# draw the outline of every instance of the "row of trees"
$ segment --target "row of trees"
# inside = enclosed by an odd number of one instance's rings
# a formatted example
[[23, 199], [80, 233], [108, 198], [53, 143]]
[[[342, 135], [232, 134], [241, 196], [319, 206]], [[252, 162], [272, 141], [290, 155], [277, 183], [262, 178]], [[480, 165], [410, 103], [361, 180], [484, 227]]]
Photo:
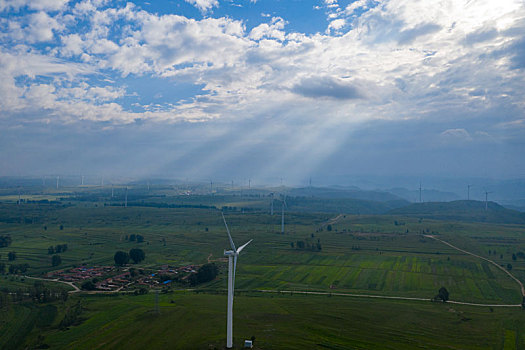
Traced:
[[[9, 274], [25, 273], [29, 267], [30, 266], [26, 263], [22, 264], [10, 264], [7, 270]], [[0, 263], [0, 274], [5, 274], [7, 265], [5, 263], [1, 262]]]
[[66, 244], [58, 244], [60, 245], [52, 246], [48, 247], [48, 254], [52, 254], [66, 252], [68, 248], [68, 245]]
[[10, 235], [0, 235], [0, 247], [7, 247], [12, 244], [12, 239]]
[[140, 243], [144, 242], [144, 237], [142, 235], [138, 234], [132, 234], [128, 236], [127, 234], [125, 237], [125, 239], [131, 241], [129, 242], [137, 241], [135, 242]]
[[139, 263], [145, 259], [145, 253], [142, 249], [138, 248], [132, 248], [129, 252], [129, 253], [122, 251], [117, 251], [114, 256], [114, 260], [116, 265], [120, 266], [124, 265], [128, 263], [130, 259], [135, 263]]
[[300, 250], [320, 251], [322, 250], [322, 246], [320, 242], [320, 238], [319, 240], [318, 238], [317, 243], [311, 243], [307, 240], [305, 241], [299, 240], [295, 242], [296, 243], [292, 242], [290, 244], [291, 248], [294, 248]]

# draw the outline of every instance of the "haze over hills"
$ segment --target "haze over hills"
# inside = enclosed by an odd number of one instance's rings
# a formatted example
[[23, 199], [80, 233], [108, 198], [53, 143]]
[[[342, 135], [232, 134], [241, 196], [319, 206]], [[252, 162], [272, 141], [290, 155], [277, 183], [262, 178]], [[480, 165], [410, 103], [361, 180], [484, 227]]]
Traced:
[[422, 218], [457, 221], [480, 222], [484, 222], [508, 224], [525, 224], [525, 214], [511, 209], [506, 208], [494, 202], [488, 202], [486, 211], [486, 203], [481, 201], [473, 201], [459, 200], [461, 201], [443, 202], [434, 202], [416, 203], [400, 208], [390, 210], [387, 214], [397, 215], [412, 216]]

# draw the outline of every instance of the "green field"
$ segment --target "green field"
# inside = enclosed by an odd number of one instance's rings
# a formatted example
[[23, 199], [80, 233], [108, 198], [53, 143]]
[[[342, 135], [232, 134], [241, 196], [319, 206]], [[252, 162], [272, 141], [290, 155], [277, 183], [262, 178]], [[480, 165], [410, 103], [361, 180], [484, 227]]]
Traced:
[[[8, 312], [1, 313], [0, 348], [36, 347], [41, 343], [57, 348], [144, 348], [145, 344], [158, 348], [171, 344], [176, 348], [221, 348], [224, 341], [227, 268], [222, 249], [228, 249], [228, 241], [219, 210], [212, 206], [229, 206], [225, 213], [234, 240], [239, 245], [253, 238], [253, 242], [240, 256], [236, 277], [235, 336], [238, 340], [255, 335], [258, 348], [430, 348], [519, 348], [524, 346], [524, 313], [518, 308], [472, 307], [429, 302], [441, 286], [446, 287], [454, 301], [488, 304], [521, 304], [522, 297], [517, 283], [490, 263], [458, 251], [422, 235], [430, 234], [502, 265], [512, 264], [512, 274], [525, 281], [525, 259], [513, 259], [512, 254], [525, 250], [525, 227], [519, 225], [455, 222], [386, 215], [341, 215], [333, 222], [334, 214], [297, 212], [286, 212], [286, 234], [280, 234], [280, 215], [269, 216], [258, 197], [242, 199], [238, 196], [197, 196], [166, 198], [164, 203], [161, 196], [149, 200], [176, 206], [171, 208], [134, 205], [126, 208], [72, 196], [73, 200], [65, 199], [58, 203], [0, 203], [0, 235], [10, 234], [13, 241], [10, 247], [0, 248], [0, 263], [29, 264], [28, 276], [41, 276], [50, 271], [81, 265], [112, 265], [114, 252], [139, 247], [146, 252], [146, 259], [138, 266], [152, 269], [164, 264], [175, 266], [206, 263], [209, 259], [220, 266], [219, 278], [196, 288], [199, 293], [179, 291], [189, 287], [173, 285], [170, 294], [161, 294], [161, 315], [152, 314], [154, 296], [91, 296], [73, 293], [67, 302], [53, 302], [56, 312], [42, 304], [22, 303], [12, 304]], [[260, 290], [362, 294], [422, 298], [429, 301], [402, 301], [319, 295], [261, 293]], [[81, 300], [82, 316], [67, 331], [58, 326], [70, 306]], [[14, 290], [34, 281], [10, 275], [0, 276], [0, 289]], [[68, 243], [60, 266], [52, 267], [48, 246]], [[45, 325], [37, 324], [34, 315], [39, 312], [52, 316]], [[137, 233], [145, 237], [145, 243], [129, 242], [124, 236]], [[322, 249], [297, 249], [297, 241], [314, 246], [319, 244]], [[7, 255], [11, 251], [17, 252], [16, 262], [8, 262]], [[62, 284], [54, 283], [55, 288], [70, 288]]]
[[[372, 301], [345, 297], [290, 295], [271, 296], [251, 293], [242, 293], [235, 298], [234, 340], [238, 348], [242, 340], [255, 336], [257, 349], [302, 349], [306, 348], [325, 349], [448, 349], [452, 348], [469, 349], [517, 349], [525, 347], [525, 314], [519, 310], [481, 308], [432, 303], [376, 300]], [[159, 296], [159, 314], [154, 313], [155, 298], [153, 294], [142, 296], [82, 296], [82, 324], [62, 329], [51, 329], [48, 324], [37, 326], [27, 338], [27, 344], [34, 346], [45, 343], [53, 348], [102, 349], [124, 348], [128, 349], [161, 348], [204, 349], [222, 348], [225, 341], [225, 318], [226, 300], [225, 295], [200, 294], [176, 292]], [[10, 334], [16, 336], [24, 326], [32, 322], [29, 316], [31, 310], [22, 306], [16, 309], [16, 313], [2, 314], [0, 321], [9, 318], [10, 322], [1, 339], [5, 342]], [[57, 326], [62, 316], [58, 314], [53, 322]], [[38, 339], [43, 329], [46, 335]]]

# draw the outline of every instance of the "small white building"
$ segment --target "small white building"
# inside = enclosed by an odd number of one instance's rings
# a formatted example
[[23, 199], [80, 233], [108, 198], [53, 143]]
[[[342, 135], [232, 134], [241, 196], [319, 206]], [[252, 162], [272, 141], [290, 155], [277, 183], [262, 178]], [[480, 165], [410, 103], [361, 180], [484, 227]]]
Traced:
[[244, 348], [251, 348], [249, 349], [253, 348], [253, 344], [252, 340], [245, 340], [244, 344]]

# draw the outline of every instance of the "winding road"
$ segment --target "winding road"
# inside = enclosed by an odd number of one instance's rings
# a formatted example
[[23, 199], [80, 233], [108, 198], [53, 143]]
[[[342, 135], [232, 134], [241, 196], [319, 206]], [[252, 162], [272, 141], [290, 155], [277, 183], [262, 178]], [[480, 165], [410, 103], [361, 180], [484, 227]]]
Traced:
[[523, 283], [513, 275], [506, 269], [501, 266], [495, 262], [491, 260], [476, 254], [467, 251], [457, 247], [451, 244], [432, 235], [423, 235], [426, 237], [433, 239], [442, 243], [452, 248], [464, 253], [478, 258], [488, 262], [495, 266], [499, 269], [505, 273], [517, 283], [520, 287], [521, 292], [523, 297], [525, 297], [525, 289]]

